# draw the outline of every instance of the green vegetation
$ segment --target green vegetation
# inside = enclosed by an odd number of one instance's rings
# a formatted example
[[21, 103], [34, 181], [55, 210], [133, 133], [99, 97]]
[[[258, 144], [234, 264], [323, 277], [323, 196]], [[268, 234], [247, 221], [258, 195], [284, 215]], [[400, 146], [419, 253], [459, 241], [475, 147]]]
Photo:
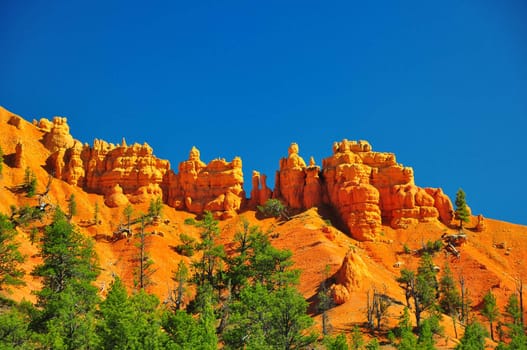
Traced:
[[428, 240], [424, 246], [423, 247], [421, 251], [430, 255], [433, 255], [441, 250], [443, 247], [444, 246], [442, 240], [438, 239], [440, 240], [432, 241]]
[[276, 199], [268, 199], [263, 206], [257, 206], [258, 211], [265, 217], [272, 217], [279, 218], [285, 220], [289, 219], [287, 212], [287, 208], [280, 200]]
[[463, 223], [467, 223], [470, 222], [470, 213], [466, 202], [465, 193], [461, 188], [457, 191], [456, 195], [455, 204], [456, 205], [455, 214], [456, 219], [458, 219], [460, 223], [460, 230], [464, 229], [463, 228]]
[[494, 340], [494, 334], [493, 323], [499, 315], [499, 310], [497, 306], [497, 302], [495, 296], [490, 289], [485, 295], [483, 299], [483, 308], [481, 312], [483, 316], [485, 316], [489, 322], [491, 339]]
[[161, 216], [162, 208], [163, 205], [162, 200], [159, 196], [155, 199], [151, 199], [150, 202], [148, 210], [148, 216], [151, 218], [157, 217]]
[[485, 330], [481, 324], [477, 322], [472, 322], [465, 327], [465, 332], [458, 346], [454, 349], [459, 350], [479, 350], [485, 348], [485, 338], [487, 334]]
[[440, 291], [439, 305], [443, 313], [447, 314], [451, 317], [456, 338], [458, 335], [457, 331], [456, 322], [459, 318], [459, 311], [462, 305], [462, 301], [461, 296], [457, 288], [450, 268], [447, 263], [442, 271], [444, 271], [439, 283], [439, 293]]
[[44, 212], [37, 207], [32, 207], [26, 204], [19, 208], [15, 206], [11, 206], [11, 214], [9, 219], [14, 226], [16, 227], [20, 226], [24, 227], [28, 227], [31, 223], [37, 220], [42, 220]]
[[145, 222], [146, 218], [143, 214], [141, 217], [141, 228], [139, 234], [139, 241], [135, 246], [140, 250], [137, 257], [138, 265], [134, 271], [134, 286], [138, 289], [142, 291], [153, 284], [151, 277], [155, 271], [153, 267], [154, 263], [149, 254], [147, 250], [147, 246], [145, 228]]
[[130, 233], [131, 225], [131, 218], [133, 214], [134, 210], [130, 203], [124, 208], [123, 212], [123, 216], [125, 217], [127, 225], [128, 232]]
[[37, 180], [33, 171], [28, 167], [25, 168], [24, 181], [22, 186], [22, 190], [26, 192], [27, 197], [32, 198], [36, 193]]
[[23, 278], [24, 272], [20, 266], [25, 260], [19, 250], [19, 245], [15, 240], [16, 230], [7, 216], [0, 214], [0, 292], [6, 291], [10, 291], [9, 286], [15, 286], [24, 284]]
[[68, 215], [67, 213], [68, 220], [70, 220], [74, 217], [73, 216], [77, 215], [77, 204], [75, 199], [75, 195], [72, 193], [68, 199], [67, 201], [68, 203]]
[[70, 349], [87, 349], [95, 347], [99, 342], [95, 333], [95, 311], [98, 301], [97, 290], [92, 284], [98, 274], [97, 262], [92, 241], [87, 239], [73, 228], [67, 219], [65, 214], [58, 208], [55, 213], [52, 224], [45, 229], [40, 251], [43, 262], [34, 269], [33, 274], [42, 278], [43, 288], [36, 293], [38, 311], [32, 322], [32, 327], [36, 332], [39, 340], [44, 347]]
[[[468, 317], [469, 303], [468, 293], [463, 279], [459, 290], [449, 266], [445, 265], [440, 275], [431, 255], [441, 245], [432, 241], [425, 243], [417, 270], [402, 269], [398, 282], [405, 292], [407, 305], [396, 327], [390, 330], [383, 321], [392, 302], [385, 289], [380, 292], [374, 288], [368, 298], [367, 312], [371, 341], [366, 342], [359, 327], [368, 326], [352, 324], [349, 329], [332, 333], [329, 316], [333, 305], [329, 286], [332, 281], [329, 266], [320, 272], [325, 277], [311, 301], [311, 312], [321, 313], [322, 340], [312, 330], [313, 320], [308, 314], [308, 303], [297, 289], [300, 271], [293, 268], [292, 252], [274, 247], [271, 243], [272, 232], [265, 232], [243, 220], [227, 249], [220, 243], [221, 226], [209, 211], [199, 219], [186, 222], [199, 230], [199, 240], [184, 234], [180, 234], [181, 244], [175, 250], [192, 258], [179, 260], [168, 283], [169, 295], [163, 303], [148, 292], [153, 271], [144, 228], [150, 215], [140, 215], [141, 229], [137, 236], [137, 253], [134, 277], [135, 291], [129, 295], [123, 280], [115, 276], [104, 299], [95, 284], [100, 271], [92, 240], [82, 235], [70, 221], [73, 211], [69, 205], [67, 214], [57, 207], [50, 224], [40, 229], [43, 233], [38, 241], [41, 262], [31, 273], [42, 280], [42, 288], [36, 292], [37, 304], [9, 302], [7, 290], [22, 283], [23, 271], [19, 266], [24, 260], [18, 249], [15, 226], [32, 221], [32, 207], [13, 208], [11, 217], [0, 215], [0, 349], [218, 349], [296, 349], [311, 348], [347, 350], [379, 349], [381, 336], [385, 346], [401, 349], [431, 350], [436, 348], [434, 335], [442, 334], [440, 323], [441, 312], [452, 317], [457, 338], [456, 322], [460, 322], [465, 329], [457, 349], [482, 349], [487, 334], [482, 326]], [[510, 297], [501, 315], [493, 294], [489, 292], [477, 304], [482, 305], [481, 314], [490, 322], [490, 338], [497, 329], [500, 350], [527, 349], [527, 342], [522, 317], [521, 288]], [[122, 214], [130, 222], [133, 210], [129, 205]], [[386, 333], [391, 344], [385, 344]], [[68, 205], [76, 199], [71, 195]]]
[[438, 282], [436, 278], [437, 273], [433, 263], [432, 258], [429, 254], [426, 253], [422, 255], [416, 274], [413, 270], [403, 269], [400, 276], [397, 280], [401, 286], [405, 291], [406, 301], [407, 307], [410, 307], [410, 300], [413, 299], [413, 306], [417, 327], [420, 327], [421, 323], [421, 315], [423, 311], [435, 308], [437, 300], [436, 299], [436, 294], [438, 287]]
[[196, 246], [196, 240], [192, 237], [186, 234], [183, 233], [179, 235], [179, 236], [182, 243], [176, 246], [175, 249], [180, 255], [183, 255], [189, 257], [193, 256], [195, 252]]

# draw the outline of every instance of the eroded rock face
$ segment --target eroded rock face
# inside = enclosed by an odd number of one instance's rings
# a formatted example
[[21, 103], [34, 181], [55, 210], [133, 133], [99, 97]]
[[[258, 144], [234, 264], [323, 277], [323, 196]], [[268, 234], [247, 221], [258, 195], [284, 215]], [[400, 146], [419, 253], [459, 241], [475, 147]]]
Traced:
[[[262, 205], [270, 198], [277, 198], [293, 209], [304, 209], [325, 204], [335, 208], [353, 237], [359, 240], [373, 240], [381, 230], [382, 223], [389, 224], [395, 228], [403, 228], [420, 221], [440, 220], [448, 224], [452, 220], [453, 208], [450, 199], [439, 189], [417, 187], [414, 183], [413, 169], [396, 163], [395, 155], [391, 153], [374, 152], [367, 141], [349, 141], [345, 140], [333, 144], [333, 154], [324, 160], [321, 167], [311, 158], [308, 166], [300, 155], [298, 144], [292, 143], [289, 148], [287, 157], [281, 159], [273, 191], [266, 186], [266, 175], [253, 172], [250, 206]], [[116, 145], [100, 140], [95, 140], [93, 146], [83, 145], [70, 135], [66, 118], [55, 117], [52, 122], [43, 118], [35, 125], [44, 133], [43, 142], [50, 152], [47, 165], [57, 178], [90, 191], [102, 194], [109, 205], [116, 206], [126, 203], [140, 203], [148, 201], [154, 197], [162, 197], [165, 203], [176, 208], [199, 214], [209, 210], [222, 217], [235, 215], [246, 201], [243, 185], [242, 160], [236, 156], [230, 163], [224, 159], [216, 159], [207, 164], [201, 160], [199, 150], [194, 147], [190, 150], [189, 159], [180, 163], [177, 174], [171, 169], [168, 161], [157, 158], [148, 144], [127, 145], [124, 139], [121, 144]], [[22, 160], [22, 148], [18, 153], [18, 159]]]
[[308, 167], [298, 153], [298, 145], [292, 144], [289, 149], [289, 156], [280, 160], [280, 168], [276, 177], [276, 186], [273, 197], [281, 199], [290, 208], [305, 209], [325, 203], [330, 205], [337, 210], [341, 218], [347, 225], [353, 237], [359, 240], [373, 240], [380, 231], [383, 223], [389, 224], [394, 228], [404, 228], [413, 223], [440, 219], [443, 223], [450, 223], [453, 211], [451, 201], [440, 189], [420, 188], [414, 184], [413, 169], [398, 164], [393, 153], [374, 152], [367, 141], [349, 141], [345, 140], [333, 144], [333, 155], [323, 160], [322, 169], [314, 164], [314, 159]]
[[330, 289], [333, 300], [337, 305], [342, 304], [349, 300], [350, 294], [352, 292], [361, 290], [363, 281], [372, 277], [366, 265], [360, 256], [351, 251], [345, 257], [341, 266], [335, 276], [336, 282]]
[[303, 201], [306, 173], [306, 164], [302, 157], [298, 156], [299, 149], [297, 143], [292, 143], [288, 150], [288, 157], [281, 159], [279, 169], [276, 176], [277, 190], [276, 195], [283, 199], [288, 207], [296, 209], [304, 208]]
[[[110, 192], [115, 185], [119, 184], [125, 194], [137, 197], [134, 202], [142, 202], [152, 197], [162, 197], [161, 185], [170, 167], [169, 161], [159, 159], [153, 155], [152, 149], [147, 143], [127, 146], [125, 142], [116, 146], [100, 140], [95, 140], [93, 147], [84, 147], [80, 154], [80, 158], [83, 162], [85, 170], [85, 187], [90, 191], [97, 192], [105, 195]], [[70, 180], [75, 182], [76, 172], [79, 176], [81, 171], [76, 171], [72, 168]], [[78, 157], [73, 157], [70, 162], [73, 167], [77, 163]]]
[[243, 189], [243, 181], [242, 162], [240, 158], [236, 156], [230, 163], [223, 159], [214, 159], [208, 165], [200, 160], [200, 154], [197, 148], [193, 147], [190, 152], [188, 160], [179, 164], [179, 173], [170, 175], [167, 203], [172, 206], [181, 209], [185, 209], [191, 212], [199, 214], [208, 211], [219, 213], [223, 217], [234, 215], [240, 209], [245, 198], [245, 193]]
[[272, 197], [272, 191], [267, 186], [266, 182], [267, 178], [265, 174], [261, 174], [257, 171], [253, 171], [252, 178], [252, 187], [251, 194], [249, 202], [249, 206], [253, 209], [257, 208], [258, 205], [264, 205], [266, 201]]
[[49, 128], [49, 132], [45, 134], [43, 141], [44, 146], [51, 152], [53, 153], [61, 149], [67, 149], [73, 146], [74, 140], [69, 131], [69, 127], [67, 123], [67, 118], [59, 117], [54, 117], [52, 124], [47, 120], [41, 120], [42, 128]]
[[[125, 205], [129, 203], [144, 203], [155, 197], [160, 197], [171, 206], [199, 214], [205, 211], [219, 212], [223, 217], [232, 215], [240, 209], [245, 198], [243, 187], [242, 161], [238, 156], [230, 162], [220, 159], [216, 159], [207, 164], [201, 161], [199, 151], [193, 146], [188, 160], [180, 163], [177, 175], [171, 170], [169, 162], [155, 157], [152, 148], [147, 144], [139, 144], [127, 145], [125, 139], [118, 145], [95, 139], [93, 146], [84, 145], [70, 136], [66, 118], [55, 117], [52, 123], [43, 118], [37, 125], [44, 134], [44, 143], [51, 153], [47, 161], [47, 165], [57, 178], [62, 179], [70, 184], [79, 186], [88, 191], [104, 195], [106, 205], [113, 207]], [[264, 177], [262, 183], [263, 192], [262, 199], [270, 196]]]

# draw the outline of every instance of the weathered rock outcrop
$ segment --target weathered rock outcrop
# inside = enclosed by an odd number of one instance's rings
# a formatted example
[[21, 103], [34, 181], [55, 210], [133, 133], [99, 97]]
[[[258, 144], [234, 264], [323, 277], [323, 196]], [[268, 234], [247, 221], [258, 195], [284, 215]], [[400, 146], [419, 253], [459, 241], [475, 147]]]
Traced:
[[45, 146], [51, 153], [47, 160], [47, 165], [57, 178], [62, 179], [72, 185], [76, 185], [88, 191], [103, 194], [106, 202], [109, 206], [118, 206], [129, 201], [136, 203], [144, 202], [153, 197], [163, 197], [163, 187], [167, 187], [166, 180], [170, 167], [169, 162], [155, 157], [151, 148], [148, 144], [127, 146], [125, 141], [117, 145], [96, 139], [92, 147], [74, 139], [69, 133], [69, 128], [66, 118], [55, 117], [52, 122], [46, 119], [41, 119], [37, 125], [44, 133], [43, 142]]
[[74, 140], [69, 131], [69, 127], [67, 123], [67, 118], [58, 117], [54, 117], [53, 122], [50, 127], [50, 122], [46, 120], [42, 120], [41, 123], [43, 127], [48, 127], [50, 131], [45, 134], [43, 141], [44, 146], [51, 152], [53, 153], [61, 149], [67, 149], [73, 146]]
[[352, 292], [361, 290], [363, 281], [364, 281], [372, 277], [366, 265], [360, 256], [351, 251], [345, 257], [341, 266], [335, 275], [335, 284], [331, 286], [330, 290], [333, 301], [338, 305], [342, 304], [349, 300], [350, 294]]
[[308, 167], [298, 153], [298, 145], [292, 144], [289, 149], [289, 156], [280, 160], [280, 167], [276, 177], [276, 187], [272, 197], [281, 199], [287, 206], [297, 209], [305, 209], [325, 203], [335, 208], [349, 229], [353, 237], [359, 240], [372, 240], [380, 232], [383, 222], [389, 224], [394, 228], [403, 228], [414, 223], [439, 219], [448, 224], [452, 218], [452, 204], [449, 198], [439, 189], [417, 187], [414, 183], [413, 169], [398, 164], [393, 153], [372, 152], [371, 145], [365, 141], [352, 141], [344, 140], [333, 144], [333, 155], [323, 160], [322, 170], [311, 161]]
[[[165, 176], [171, 167], [168, 161], [159, 159], [154, 156], [152, 148], [147, 143], [128, 146], [124, 140], [121, 145], [115, 145], [99, 140], [95, 140], [93, 147], [84, 147], [79, 157], [83, 162], [85, 170], [85, 186], [88, 191], [98, 192], [105, 195], [111, 191], [115, 185], [119, 184], [125, 194], [130, 195], [131, 202], [143, 202], [153, 197], [162, 197], [163, 193], [161, 186]], [[76, 176], [83, 174], [79, 169], [75, 169], [76, 157], [72, 157], [68, 163], [72, 165], [72, 170], [68, 172], [70, 179], [73, 183], [79, 179], [75, 180]], [[75, 155], [75, 149], [71, 153]]]
[[[326, 204], [334, 208], [349, 229], [353, 237], [359, 240], [373, 240], [380, 231], [383, 223], [388, 224], [395, 228], [403, 228], [419, 221], [440, 220], [448, 224], [452, 219], [453, 208], [449, 198], [439, 189], [417, 187], [414, 183], [413, 169], [396, 163], [395, 154], [374, 152], [367, 141], [343, 141], [333, 143], [333, 155], [323, 160], [322, 168], [311, 158], [308, 166], [299, 153], [299, 147], [295, 142], [290, 145], [287, 157], [281, 159], [276, 176], [274, 192], [266, 186], [266, 176], [257, 172], [253, 172], [250, 206], [263, 205], [270, 197], [280, 199], [290, 208], [299, 210]], [[44, 134], [43, 143], [50, 153], [46, 164], [56, 177], [91, 192], [102, 193], [108, 206], [118, 206], [129, 202], [136, 203], [146, 202], [153, 197], [162, 197], [164, 202], [171, 206], [198, 214], [208, 211], [214, 212], [219, 216], [231, 216], [240, 210], [246, 199], [243, 184], [242, 160], [238, 157], [229, 162], [224, 159], [216, 159], [207, 164], [201, 161], [199, 150], [193, 147], [187, 160], [180, 163], [177, 174], [171, 170], [169, 162], [155, 157], [149, 144], [135, 144], [128, 146], [124, 140], [118, 145], [95, 139], [93, 146], [83, 145], [70, 135], [66, 118], [55, 117], [51, 123], [47, 118], [34, 123]], [[17, 155], [22, 162], [22, 148]]]
[[199, 149], [193, 147], [190, 152], [188, 160], [179, 164], [179, 173], [170, 175], [167, 203], [175, 208], [184, 209], [194, 213], [202, 213], [205, 211], [220, 213], [223, 217], [232, 215], [240, 209], [245, 198], [245, 193], [243, 189], [243, 181], [242, 162], [240, 158], [236, 156], [230, 163], [223, 159], [216, 159], [207, 164], [201, 161]]
[[250, 197], [249, 206], [254, 209], [259, 205], [264, 205], [266, 201], [272, 197], [272, 190], [268, 188], [266, 182], [267, 178], [265, 174], [261, 174], [257, 171], [253, 171], [252, 178], [252, 188]]
[[[165, 203], [177, 208], [199, 214], [205, 211], [220, 212], [222, 216], [232, 215], [240, 209], [244, 199], [242, 161], [238, 156], [231, 163], [221, 159], [216, 159], [207, 164], [201, 161], [199, 152], [195, 147], [191, 150], [189, 159], [179, 164], [179, 173], [175, 174], [170, 168], [169, 162], [155, 157], [152, 148], [147, 144], [135, 144], [128, 146], [125, 140], [116, 145], [100, 140], [95, 140], [93, 146], [83, 145], [71, 137], [66, 118], [55, 117], [52, 122], [43, 118], [37, 125], [44, 133], [43, 144], [52, 152], [46, 163], [56, 177], [62, 179], [70, 184], [79, 186], [88, 191], [104, 195], [106, 205], [113, 207], [125, 205], [129, 202], [136, 203], [146, 202], [154, 197], [162, 197]], [[265, 186], [265, 177], [262, 182], [264, 192], [269, 197], [270, 190]]]
[[24, 147], [22, 143], [20, 142], [18, 142], [15, 147], [15, 153], [14, 166], [17, 168], [25, 168], [26, 164], [25, 165], [24, 154]]

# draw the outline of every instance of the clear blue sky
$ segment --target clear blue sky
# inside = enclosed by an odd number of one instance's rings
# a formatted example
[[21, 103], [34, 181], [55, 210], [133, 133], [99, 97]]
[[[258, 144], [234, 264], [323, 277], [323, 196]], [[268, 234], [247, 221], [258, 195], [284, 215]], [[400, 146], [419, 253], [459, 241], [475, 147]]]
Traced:
[[463, 187], [474, 213], [527, 225], [527, 160], [527, 3], [523, 1], [448, 0], [444, 1], [153, 1], [147, 8], [144, 1], [32, 1], [4, 0], [0, 6], [0, 104], [29, 120], [58, 115], [68, 117], [73, 137], [92, 144], [94, 137], [117, 143], [125, 136], [128, 142], [149, 142], [158, 157], [170, 160], [173, 168], [186, 159], [193, 144], [199, 148], [205, 163], [217, 157], [243, 157], [246, 192], [250, 191], [253, 168], [267, 174], [272, 184], [278, 163], [292, 141], [296, 141], [306, 162], [312, 154], [318, 163], [331, 154], [332, 142], [343, 139], [367, 139], [377, 151], [395, 152], [399, 162], [414, 168], [417, 186], [443, 188], [453, 199], [458, 188]]

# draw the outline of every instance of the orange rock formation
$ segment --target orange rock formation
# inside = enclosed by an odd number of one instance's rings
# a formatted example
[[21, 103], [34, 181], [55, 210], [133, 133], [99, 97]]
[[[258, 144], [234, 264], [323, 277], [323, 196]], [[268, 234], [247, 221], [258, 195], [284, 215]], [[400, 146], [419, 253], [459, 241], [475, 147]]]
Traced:
[[168, 198], [167, 203], [172, 206], [179, 209], [185, 209], [193, 213], [202, 213], [206, 211], [221, 213], [222, 217], [232, 216], [240, 209], [245, 198], [245, 193], [243, 189], [243, 180], [242, 163], [241, 158], [235, 157], [232, 162], [228, 162], [224, 159], [214, 159], [208, 165], [200, 160], [200, 153], [198, 149], [193, 147], [190, 152], [188, 160], [179, 164], [179, 174], [171, 174], [169, 180]]
[[206, 210], [220, 212], [224, 216], [231, 215], [239, 210], [245, 198], [243, 186], [242, 160], [237, 157], [231, 162], [227, 162], [223, 159], [216, 159], [207, 164], [201, 161], [199, 152], [195, 147], [191, 150], [189, 160], [182, 162], [179, 166], [179, 174], [175, 174], [170, 168], [169, 162], [155, 157], [152, 149], [148, 144], [128, 146], [124, 138], [121, 144], [116, 145], [100, 140], [95, 140], [93, 146], [83, 145], [69, 134], [69, 128], [66, 118], [55, 117], [52, 122], [44, 118], [35, 124], [44, 132], [43, 143], [51, 153], [47, 160], [48, 169], [57, 177], [72, 185], [76, 185], [90, 192], [105, 195], [105, 204], [111, 207], [123, 206], [130, 202], [135, 203], [143, 203], [154, 197], [162, 197], [164, 202], [176, 208], [199, 214]]
[[[349, 141], [345, 139], [341, 142], [336, 142], [333, 147], [333, 155], [323, 160], [322, 172], [312, 158], [308, 167], [298, 153], [298, 145], [294, 142], [289, 148], [289, 156], [280, 160], [280, 167], [276, 177], [276, 187], [272, 197], [282, 199], [287, 206], [297, 209], [304, 209], [324, 203], [333, 206], [349, 229], [353, 237], [359, 240], [372, 240], [380, 232], [383, 222], [394, 228], [404, 228], [411, 224], [439, 219], [448, 224], [452, 218], [453, 207], [448, 197], [439, 189], [417, 187], [414, 183], [413, 169], [398, 164], [394, 154], [390, 153], [373, 152], [370, 144], [365, 141]], [[254, 195], [259, 195], [258, 191], [254, 191]]]
[[[362, 240], [373, 240], [381, 230], [383, 222], [394, 228], [403, 228], [415, 223], [439, 219], [447, 224], [452, 218], [453, 209], [449, 198], [439, 189], [417, 187], [414, 183], [413, 169], [397, 163], [394, 153], [373, 152], [370, 144], [365, 141], [352, 141], [344, 140], [333, 144], [333, 155], [323, 160], [322, 168], [311, 158], [308, 166], [299, 153], [299, 147], [295, 142], [290, 145], [287, 157], [281, 159], [276, 176], [274, 193], [267, 187], [265, 175], [253, 172], [250, 206], [254, 208], [272, 197], [281, 199], [288, 207], [300, 210], [327, 204], [334, 208], [355, 239]], [[242, 161], [238, 156], [228, 163], [225, 159], [215, 159], [206, 165], [200, 158], [200, 151], [194, 147], [190, 150], [189, 159], [180, 163], [177, 174], [171, 169], [168, 161], [157, 158], [148, 144], [135, 144], [128, 146], [124, 140], [118, 145], [95, 139], [93, 146], [83, 145], [71, 136], [66, 118], [55, 117], [52, 122], [46, 119], [33, 123], [43, 134], [43, 143], [50, 153], [46, 163], [49, 170], [58, 178], [91, 192], [104, 195], [106, 204], [112, 208], [130, 203], [143, 203], [154, 197], [162, 197], [164, 202], [173, 207], [198, 214], [208, 211], [215, 212], [218, 217], [230, 217], [239, 211], [246, 201], [243, 183]], [[17, 149], [16, 158], [18, 167], [23, 165], [23, 148], [21, 144]], [[9, 122], [18, 128], [22, 125], [19, 119], [12, 117]]]

